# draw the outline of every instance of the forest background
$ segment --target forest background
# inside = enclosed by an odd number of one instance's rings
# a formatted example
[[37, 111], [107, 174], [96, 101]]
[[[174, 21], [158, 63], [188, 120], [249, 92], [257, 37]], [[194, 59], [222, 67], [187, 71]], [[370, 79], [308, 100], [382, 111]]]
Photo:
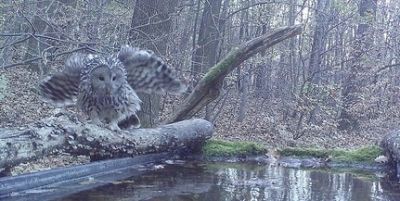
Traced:
[[[382, 136], [397, 128], [400, 117], [400, 79], [400, 1], [393, 0], [173, 0], [2, 0], [0, 7], [0, 127], [17, 127], [54, 114], [54, 107], [39, 100], [36, 89], [38, 82], [49, 74], [61, 70], [65, 59], [74, 52], [101, 53], [115, 52], [124, 44], [152, 50], [174, 68], [179, 77], [187, 83], [190, 91], [209, 68], [222, 58], [233, 48], [247, 41], [280, 27], [300, 24], [303, 29], [302, 34], [287, 40], [247, 60], [225, 78], [219, 97], [196, 116], [214, 122], [217, 138], [257, 141], [273, 146], [351, 147], [377, 143]], [[185, 96], [166, 95], [139, 94], [144, 102], [141, 117], [146, 127], [156, 126], [174, 112]]]

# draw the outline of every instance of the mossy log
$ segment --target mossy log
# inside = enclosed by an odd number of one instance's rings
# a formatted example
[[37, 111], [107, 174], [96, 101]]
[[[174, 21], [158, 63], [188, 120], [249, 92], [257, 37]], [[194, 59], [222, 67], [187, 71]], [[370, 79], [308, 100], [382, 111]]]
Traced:
[[89, 156], [93, 160], [112, 158], [116, 158], [153, 153], [170, 152], [180, 150], [188, 150], [192, 151], [198, 149], [206, 139], [210, 138], [213, 132], [213, 126], [210, 122], [200, 119], [194, 119], [161, 126], [157, 128], [143, 129], [133, 129], [128, 131], [116, 132], [90, 124], [83, 123], [69, 115], [60, 113], [54, 117], [49, 118], [30, 125], [24, 128], [0, 129], [0, 170], [17, 165], [22, 162], [28, 162], [45, 156], [54, 152], [65, 152], [74, 155], [84, 155]]
[[295, 36], [301, 33], [302, 29], [300, 25], [293, 26], [285, 27], [273, 30], [269, 33], [253, 39], [233, 49], [220, 61], [215, 65], [209, 69], [205, 76], [201, 79], [191, 93], [183, 102], [181, 107], [166, 121], [170, 123], [183, 120], [191, 117], [219, 96], [223, 79], [231, 72], [243, 62], [249, 58], [287, 39]]

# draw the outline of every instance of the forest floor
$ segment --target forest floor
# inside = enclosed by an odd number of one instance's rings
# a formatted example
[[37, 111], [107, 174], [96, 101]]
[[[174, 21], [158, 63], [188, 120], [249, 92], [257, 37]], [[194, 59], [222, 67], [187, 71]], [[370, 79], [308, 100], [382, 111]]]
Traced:
[[[338, 132], [322, 128], [322, 132], [314, 132], [306, 134], [298, 139], [294, 139], [292, 133], [287, 131], [284, 125], [277, 123], [275, 119], [270, 116], [271, 112], [263, 112], [262, 108], [265, 107], [270, 110], [268, 105], [261, 106], [257, 100], [249, 100], [248, 107], [244, 121], [238, 122], [236, 117], [238, 101], [233, 98], [227, 101], [221, 113], [214, 124], [216, 128], [215, 138], [229, 140], [252, 141], [261, 143], [271, 147], [308, 147], [331, 148], [337, 147], [346, 148], [352, 148], [367, 145], [376, 145], [389, 129], [374, 130], [370, 132], [354, 133]], [[22, 67], [17, 67], [6, 71], [0, 69], [0, 83], [6, 83], [6, 87], [0, 87], [0, 127], [22, 127], [27, 124], [32, 123], [38, 120], [52, 115], [56, 109], [49, 104], [41, 101], [37, 93], [37, 85], [41, 77], [36, 73], [31, 72]], [[164, 118], [170, 113], [172, 106], [163, 106], [164, 110]], [[166, 101], [168, 105], [175, 101]]]
[[[386, 132], [385, 128], [381, 132], [355, 133], [351, 134], [336, 132], [315, 132], [294, 140], [292, 134], [284, 129], [282, 125], [278, 124], [269, 116], [272, 113], [262, 112], [261, 107], [256, 100], [250, 100], [248, 104], [248, 109], [244, 122], [237, 122], [236, 117], [238, 101], [233, 98], [225, 102], [227, 103], [214, 124], [216, 128], [214, 138], [235, 141], [251, 141], [263, 144], [268, 148], [303, 147], [326, 148], [356, 148], [368, 145], [376, 145]], [[0, 69], [0, 128], [15, 127], [24, 127], [24, 125], [35, 122], [41, 119], [53, 115], [58, 110], [45, 102], [41, 101], [37, 93], [37, 84], [42, 78], [36, 73], [31, 72], [22, 67], [17, 67], [6, 71]], [[53, 166], [64, 166], [88, 162], [88, 157], [83, 157], [79, 158], [66, 155], [60, 156], [51, 156], [31, 164], [23, 164], [17, 167], [13, 170], [13, 174], [17, 174], [34, 171], [48, 169], [50, 164]], [[173, 104], [178, 102], [179, 97], [175, 97], [163, 102], [164, 114], [161, 119], [165, 118], [173, 109]], [[77, 111], [72, 108], [71, 112]]]

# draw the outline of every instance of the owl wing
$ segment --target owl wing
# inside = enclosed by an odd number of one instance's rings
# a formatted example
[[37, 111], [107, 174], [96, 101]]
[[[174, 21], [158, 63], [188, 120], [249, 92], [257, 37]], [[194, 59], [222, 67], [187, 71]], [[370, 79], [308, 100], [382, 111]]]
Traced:
[[82, 54], [73, 54], [65, 63], [65, 67], [63, 71], [50, 76], [42, 81], [39, 85], [39, 92], [41, 96], [44, 101], [49, 102], [57, 106], [65, 106], [73, 104], [75, 98], [78, 94], [80, 81], [81, 71], [84, 67], [84, 62], [87, 56]]
[[175, 94], [182, 93], [186, 89], [185, 85], [176, 78], [172, 73], [171, 69], [158, 57], [153, 53], [148, 51], [142, 50], [128, 46], [123, 46], [119, 52], [118, 55], [119, 60], [122, 62], [127, 72], [127, 80], [133, 89], [137, 91], [149, 93], [154, 92], [158, 93], [166, 91]]

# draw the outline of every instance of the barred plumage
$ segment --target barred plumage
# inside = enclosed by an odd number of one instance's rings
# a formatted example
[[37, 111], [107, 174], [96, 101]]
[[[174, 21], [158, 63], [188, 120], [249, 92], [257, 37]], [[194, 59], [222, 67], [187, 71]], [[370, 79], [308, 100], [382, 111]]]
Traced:
[[118, 54], [119, 60], [123, 63], [127, 72], [127, 81], [135, 90], [145, 92], [162, 92], [166, 91], [170, 93], [177, 94], [181, 93], [186, 90], [186, 87], [171, 73], [171, 69], [158, 57], [154, 53], [127, 46], [123, 46]]
[[140, 121], [136, 114], [140, 107], [141, 101], [134, 90], [149, 92], [161, 92], [166, 91], [174, 93], [182, 92], [185, 88], [183, 84], [172, 75], [171, 71], [168, 67], [161, 59], [150, 52], [127, 46], [123, 46], [118, 53], [110, 56], [95, 55], [75, 54], [66, 61], [64, 70], [43, 81], [39, 86], [40, 93], [44, 99], [59, 106], [63, 106], [72, 103], [77, 97], [77, 104], [82, 111], [90, 118], [93, 123], [106, 126], [113, 130], [119, 130], [120, 128], [139, 127]]
[[81, 75], [81, 70], [84, 66], [85, 61], [86, 57], [82, 54], [74, 54], [66, 61], [65, 65], [65, 69], [61, 72], [59, 72], [45, 79], [39, 86], [40, 95], [42, 96], [43, 100], [47, 102], [51, 102], [57, 106], [64, 106], [68, 105], [73, 104], [75, 98], [78, 94]]

